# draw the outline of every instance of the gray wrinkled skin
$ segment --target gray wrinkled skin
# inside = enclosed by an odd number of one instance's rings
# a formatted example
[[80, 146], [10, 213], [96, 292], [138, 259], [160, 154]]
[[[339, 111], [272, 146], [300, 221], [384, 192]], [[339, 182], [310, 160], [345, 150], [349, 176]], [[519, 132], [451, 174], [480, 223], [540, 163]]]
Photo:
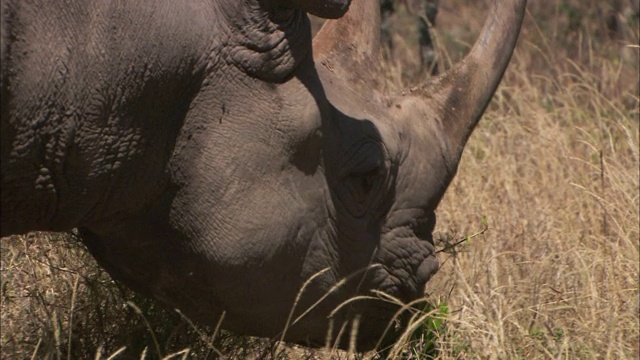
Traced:
[[[303, 10], [331, 18], [343, 16], [349, 2], [336, 0], [312, 6], [299, 1], [212, 0], [183, 2], [152, 0], [111, 2], [2, 1], [1, 223], [3, 236], [35, 230], [65, 231], [78, 226], [81, 237], [97, 260], [114, 278], [185, 313], [200, 323], [216, 324], [224, 311], [223, 327], [245, 334], [278, 337], [285, 327], [295, 299], [305, 281], [318, 274], [302, 292], [292, 319], [322, 298], [310, 312], [289, 326], [285, 340], [317, 346], [324, 345], [328, 330], [335, 336], [342, 325], [359, 324], [358, 349], [370, 349], [383, 336], [391, 340], [404, 329], [395, 325], [383, 334], [397, 308], [381, 300], [356, 300], [332, 312], [342, 302], [356, 295], [379, 297], [373, 290], [384, 292], [405, 302], [422, 296], [424, 285], [438, 269], [431, 234], [435, 224], [435, 209], [455, 173], [462, 147], [496, 87], [514, 46], [524, 1], [506, 1], [515, 20], [493, 22], [478, 51], [492, 82], [487, 85], [476, 79], [475, 62], [407, 95], [392, 96], [369, 87], [384, 81], [373, 79], [377, 48], [331, 42], [342, 25], [363, 27], [363, 34], [376, 32], [377, 17], [355, 17], [366, 2], [358, 0], [347, 14], [357, 14], [336, 21], [312, 47], [308, 20]], [[350, 50], [362, 48], [364, 57], [349, 65]], [[512, 30], [505, 46], [490, 33], [506, 34], [502, 27]], [[459, 125], [446, 119], [469, 118]], [[460, 85], [465, 84], [467, 93], [456, 92]]]

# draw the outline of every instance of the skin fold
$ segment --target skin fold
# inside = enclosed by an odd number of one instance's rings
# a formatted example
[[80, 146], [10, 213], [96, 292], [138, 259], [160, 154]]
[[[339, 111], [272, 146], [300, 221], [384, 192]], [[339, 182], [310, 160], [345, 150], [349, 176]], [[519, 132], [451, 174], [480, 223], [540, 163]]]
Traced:
[[[436, 208], [455, 172], [464, 146], [499, 83], [514, 48], [525, 7], [525, 0], [494, 0], [485, 28], [468, 57], [449, 71], [423, 85], [394, 94], [388, 91], [379, 73], [379, 2], [368, 0], [313, 2], [295, 1], [219, 0], [183, 2], [151, 1], [75, 2], [2, 1], [1, 218], [2, 236], [35, 230], [66, 231], [76, 227], [89, 250], [112, 277], [204, 324], [216, 324], [224, 313], [223, 327], [244, 334], [275, 337], [312, 346], [323, 346], [327, 340], [345, 348], [349, 339], [338, 336], [340, 328], [358, 327], [357, 349], [366, 350], [395, 339], [403, 330], [408, 313], [396, 317], [399, 306], [384, 299], [383, 292], [405, 303], [423, 296], [424, 285], [438, 269], [432, 237]], [[306, 12], [331, 19], [312, 41]]]

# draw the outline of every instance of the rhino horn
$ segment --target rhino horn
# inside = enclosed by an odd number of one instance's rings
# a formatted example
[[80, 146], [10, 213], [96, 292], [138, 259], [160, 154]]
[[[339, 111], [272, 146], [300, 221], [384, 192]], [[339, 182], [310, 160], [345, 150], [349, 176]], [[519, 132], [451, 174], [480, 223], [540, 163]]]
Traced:
[[356, 49], [360, 55], [371, 58], [375, 58], [379, 55], [380, 37], [379, 31], [380, 17], [378, 1], [356, 0], [351, 5], [348, 12], [341, 19], [330, 21], [326, 21], [314, 39], [313, 44], [316, 60], [321, 60], [329, 55], [335, 55], [340, 53], [341, 48], [347, 48]]
[[383, 84], [379, 76], [381, 67], [380, 56], [380, 17], [379, 2], [372, 0], [354, 0], [345, 15], [339, 19], [326, 21], [313, 40], [314, 60], [330, 70], [357, 90], [381, 89]]
[[[526, 6], [526, 0], [493, 0], [490, 12], [479, 37], [469, 54], [460, 62], [448, 71], [409, 91], [404, 91], [402, 96], [395, 99], [396, 107], [406, 106], [399, 121], [415, 121], [416, 116], [440, 123], [451, 152], [452, 160], [457, 162], [470, 135], [489, 103], [505, 71], [515, 47]], [[379, 28], [380, 22], [379, 5], [377, 1], [356, 0], [351, 5], [348, 11], [342, 18], [326, 22], [313, 40], [314, 59], [344, 79], [356, 90], [369, 94], [372, 90], [384, 92], [385, 84], [384, 79], [380, 77], [380, 37]]]
[[489, 103], [505, 71], [515, 47], [526, 6], [526, 0], [493, 0], [490, 12], [479, 37], [468, 55], [447, 72], [409, 91], [409, 95], [403, 98], [415, 96], [428, 107], [427, 116], [438, 123], [442, 129], [454, 160], [457, 162], [468, 139]]

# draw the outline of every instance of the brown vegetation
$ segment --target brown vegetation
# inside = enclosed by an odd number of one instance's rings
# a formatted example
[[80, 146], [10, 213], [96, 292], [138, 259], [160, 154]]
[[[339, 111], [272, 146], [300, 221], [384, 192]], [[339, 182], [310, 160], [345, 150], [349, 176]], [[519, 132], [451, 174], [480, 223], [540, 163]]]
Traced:
[[[639, 355], [639, 293], [640, 199], [638, 17], [614, 13], [619, 22], [615, 35], [607, 25], [608, 5], [598, 2], [588, 4], [574, 0], [531, 0], [518, 48], [495, 98], [468, 144], [458, 174], [438, 210], [438, 232], [442, 269], [428, 285], [427, 298], [446, 322], [437, 326], [436, 347], [426, 348], [430, 334], [413, 332], [409, 343], [400, 343], [384, 355], [405, 358], [548, 358], [590, 358], [637, 359]], [[270, 343], [194, 326], [178, 313], [167, 311], [113, 283], [71, 235], [36, 233], [2, 239], [1, 327], [1, 357], [7, 359], [44, 358], [184, 358], [206, 358], [224, 354], [227, 358], [268, 357], [277, 352], [280, 358], [348, 357], [345, 353], [276, 347]], [[487, 7], [472, 1], [456, 0], [442, 2], [436, 35], [442, 60], [450, 62], [461, 58], [479, 30]], [[403, 61], [388, 66], [390, 74], [402, 82]], [[488, 230], [453, 248], [445, 247], [466, 235], [483, 231], [486, 222]], [[365, 354], [367, 358], [383, 355]]]

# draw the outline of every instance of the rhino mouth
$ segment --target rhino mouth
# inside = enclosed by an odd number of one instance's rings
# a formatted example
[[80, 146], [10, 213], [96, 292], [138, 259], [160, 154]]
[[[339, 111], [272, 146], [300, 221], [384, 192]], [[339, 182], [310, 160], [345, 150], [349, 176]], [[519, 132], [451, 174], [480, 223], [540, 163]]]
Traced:
[[[425, 285], [435, 274], [439, 269], [439, 263], [434, 252], [422, 260], [414, 265], [408, 270], [405, 268], [391, 268], [385, 267], [384, 270], [386, 278], [385, 283], [386, 286], [382, 286], [380, 291], [393, 297], [406, 304], [424, 296]], [[406, 276], [410, 279], [405, 280]]]
[[406, 303], [413, 301], [424, 296], [424, 288], [426, 284], [439, 269], [439, 263], [437, 259], [432, 233], [435, 227], [435, 214], [430, 212], [429, 216], [420, 217], [403, 226], [396, 227], [384, 233], [380, 249], [376, 261], [380, 265], [372, 279], [372, 283], [379, 286], [372, 286], [372, 289], [378, 289]]
[[[379, 292], [367, 297], [358, 297], [351, 300], [348, 306], [339, 306], [340, 311], [335, 310], [329, 317], [331, 323], [327, 330], [327, 335], [323, 342], [308, 339], [307, 345], [314, 346], [332, 345], [341, 348], [351, 348], [354, 344], [357, 351], [365, 351], [384, 348], [392, 344], [406, 332], [416, 314], [416, 310], [425, 302], [420, 300], [409, 303], [405, 303]], [[332, 339], [332, 344], [326, 344], [327, 339]], [[351, 343], [354, 339], [355, 343]]]
[[435, 246], [433, 239], [433, 231], [435, 227], [435, 216], [418, 221], [414, 229], [414, 233], [423, 245], [426, 243], [430, 253], [418, 266], [415, 273], [417, 288], [420, 292], [414, 298], [420, 297], [424, 295], [424, 288], [426, 284], [439, 270], [439, 261], [437, 260]]

